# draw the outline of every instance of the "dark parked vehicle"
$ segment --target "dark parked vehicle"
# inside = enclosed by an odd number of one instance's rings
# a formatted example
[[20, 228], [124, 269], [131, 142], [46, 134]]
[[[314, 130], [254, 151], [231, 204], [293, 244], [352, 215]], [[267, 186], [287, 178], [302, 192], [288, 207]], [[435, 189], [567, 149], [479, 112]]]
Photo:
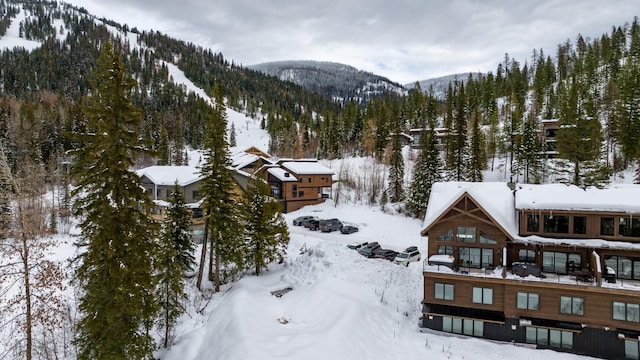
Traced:
[[341, 222], [337, 219], [333, 218], [335, 219], [330, 219], [320, 220], [319, 225], [319, 229], [323, 232], [331, 232], [336, 230], [340, 230], [343, 226], [342, 222]]
[[381, 247], [378, 242], [372, 242], [364, 246], [359, 249], [358, 250], [359, 254], [360, 254], [366, 257], [373, 257], [375, 251], [381, 248]]
[[375, 251], [374, 252], [373, 257], [376, 258], [384, 259], [389, 261], [393, 261], [399, 253], [395, 251], [388, 249], [380, 249]]
[[318, 230], [319, 226], [319, 220], [315, 219], [311, 219], [303, 223], [303, 226], [308, 229], [313, 231]]
[[360, 231], [359, 230], [358, 227], [350, 225], [346, 225], [341, 228], [340, 231], [343, 234], [349, 234]]
[[309, 215], [305, 216], [301, 216], [293, 220], [293, 225], [296, 226], [301, 226], [305, 223], [304, 222], [314, 219], [318, 219], [314, 216], [310, 216]]
[[356, 244], [350, 244], [346, 246], [350, 249], [357, 250], [358, 250], [363, 247], [369, 244], [367, 243], [369, 242], [362, 242], [364, 243]]
[[415, 246], [411, 246], [407, 248], [403, 251], [409, 253], [416, 251], [418, 251], [418, 248]]

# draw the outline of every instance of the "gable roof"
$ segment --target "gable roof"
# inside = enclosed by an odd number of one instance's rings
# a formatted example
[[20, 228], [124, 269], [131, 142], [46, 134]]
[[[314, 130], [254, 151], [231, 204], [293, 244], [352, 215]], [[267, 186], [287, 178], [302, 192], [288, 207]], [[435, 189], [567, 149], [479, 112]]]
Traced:
[[435, 223], [445, 214], [448, 209], [467, 194], [478, 205], [483, 208], [487, 215], [507, 234], [514, 238], [518, 233], [516, 218], [516, 212], [514, 206], [514, 196], [512, 190], [508, 187], [506, 183], [496, 182], [438, 182], [432, 186], [426, 213], [421, 234], [425, 235], [431, 226]]
[[200, 173], [200, 169], [194, 166], [151, 166], [149, 167], [138, 170], [137, 173], [140, 177], [145, 176], [156, 185], [161, 185], [172, 186], [177, 182], [179, 186], [186, 186], [203, 179]]
[[298, 180], [295, 176], [284, 169], [277, 167], [271, 167], [267, 169], [268, 173], [274, 176], [281, 181], [286, 181], [297, 182]]
[[516, 189], [516, 198], [515, 207], [519, 210], [569, 210], [574, 211], [578, 210], [604, 212], [618, 212], [640, 214], [640, 185], [632, 184], [621, 184], [602, 189], [590, 188], [583, 189], [574, 185], [552, 184], [535, 185], [531, 184], [517, 184]]

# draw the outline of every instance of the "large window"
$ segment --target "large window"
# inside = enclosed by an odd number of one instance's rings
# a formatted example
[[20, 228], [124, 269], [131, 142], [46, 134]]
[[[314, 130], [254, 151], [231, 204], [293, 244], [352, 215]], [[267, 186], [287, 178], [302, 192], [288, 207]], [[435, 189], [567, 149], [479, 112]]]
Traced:
[[443, 316], [443, 326], [442, 331], [448, 332], [462, 334], [479, 337], [483, 337], [483, 332], [484, 322], [479, 320], [467, 319], [455, 318]]
[[291, 194], [292, 198], [296, 198], [297, 196], [297, 190], [298, 188], [296, 184], [292, 185], [292, 190]]
[[489, 267], [493, 266], [493, 249], [485, 248], [480, 248], [458, 247], [460, 265], [464, 267], [476, 268], [480, 268]]
[[457, 240], [458, 241], [462, 242], [475, 243], [476, 241], [476, 228], [474, 227], [467, 227], [459, 226], [458, 225], [456, 234]]
[[489, 288], [486, 288], [474, 287], [472, 293], [472, 299], [473, 303], [484, 304], [493, 304], [493, 289]]
[[608, 255], [604, 257], [605, 265], [612, 268], [616, 273], [616, 278], [629, 279], [640, 279], [640, 258], [633, 258], [621, 256], [616, 256]]
[[640, 237], [640, 218], [619, 217], [619, 235], [621, 236]]
[[614, 235], [614, 218], [610, 217], [601, 217], [600, 220], [600, 233], [601, 235], [612, 236]]
[[574, 216], [573, 219], [573, 233], [576, 234], [586, 234], [587, 226], [587, 218], [584, 216]]
[[553, 329], [530, 327], [526, 327], [526, 342], [528, 343], [569, 349], [573, 348], [573, 332]]
[[613, 320], [620, 320], [632, 322], [640, 322], [640, 306], [639, 304], [619, 302], [613, 302]]
[[584, 298], [574, 297], [560, 296], [560, 311], [562, 314], [579, 315], [584, 315]]
[[517, 292], [517, 308], [521, 309], [534, 310], [539, 310], [539, 295], [535, 293]]
[[554, 215], [548, 214], [550, 215], [544, 215], [543, 232], [548, 233], [569, 233], [569, 216], [563, 215]]
[[436, 241], [452, 241], [453, 239], [453, 232], [454, 231], [450, 230], [445, 233], [440, 235], [436, 238]]
[[537, 214], [528, 214], [527, 217], [527, 232], [532, 232], [536, 233], [540, 231], [539, 226], [539, 215]]
[[450, 300], [454, 300], [454, 285], [448, 284], [435, 283], [435, 293], [434, 297], [437, 299]]
[[569, 268], [576, 269], [581, 269], [581, 255], [577, 253], [569, 253], [559, 252], [543, 251], [543, 272], [547, 272], [561, 274], [567, 274], [569, 269]]

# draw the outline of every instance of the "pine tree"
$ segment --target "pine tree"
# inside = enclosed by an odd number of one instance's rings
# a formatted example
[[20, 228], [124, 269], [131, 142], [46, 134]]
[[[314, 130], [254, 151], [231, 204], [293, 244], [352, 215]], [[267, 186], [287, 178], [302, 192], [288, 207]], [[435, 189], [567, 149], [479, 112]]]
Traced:
[[205, 203], [205, 239], [203, 244], [198, 279], [198, 287], [202, 289], [202, 280], [207, 252], [207, 240], [209, 243], [209, 279], [214, 281], [215, 291], [219, 291], [222, 280], [221, 273], [223, 266], [242, 264], [242, 253], [239, 245], [242, 240], [242, 226], [237, 204], [233, 194], [234, 182], [230, 168], [229, 146], [226, 137], [227, 120], [223, 90], [219, 82], [214, 89], [215, 106], [208, 113], [205, 119], [206, 123], [204, 158], [205, 164], [199, 169], [204, 181], [201, 190]]
[[420, 153], [415, 166], [412, 180], [409, 191], [409, 196], [407, 200], [408, 209], [412, 215], [418, 218], [424, 218], [429, 199], [431, 188], [433, 184], [443, 180], [443, 166], [436, 138], [433, 121], [431, 121], [428, 129], [424, 131], [421, 140], [421, 144]]
[[194, 253], [195, 249], [195, 245], [191, 239], [191, 212], [185, 205], [185, 201], [179, 186], [176, 184], [172, 192], [169, 201], [169, 206], [167, 209], [167, 220], [164, 227], [163, 237], [170, 240], [165, 240], [173, 244], [177, 252], [176, 256], [179, 264], [182, 271], [186, 273], [193, 271], [196, 265]]
[[396, 128], [397, 132], [393, 134], [389, 168], [388, 183], [388, 193], [389, 201], [393, 203], [401, 201], [404, 199], [404, 162], [400, 140], [400, 135], [399, 128], [397, 125]]
[[170, 195], [167, 217], [157, 249], [157, 279], [158, 285], [155, 293], [160, 307], [158, 326], [160, 330], [164, 330], [164, 348], [168, 347], [170, 342], [171, 334], [177, 320], [184, 312], [183, 302], [188, 298], [184, 290], [184, 272], [192, 271], [195, 265], [194, 251], [196, 247], [191, 240], [190, 228], [191, 222], [190, 211], [185, 207], [184, 198], [177, 183]]
[[234, 147], [237, 145], [236, 132], [235, 125], [236, 124], [232, 123], [231, 124], [229, 139], [229, 145], [230, 147]]
[[453, 181], [465, 181], [467, 173], [467, 163], [469, 156], [469, 152], [467, 134], [467, 112], [464, 84], [460, 83], [456, 85], [457, 92], [452, 95], [455, 99], [455, 112], [452, 125], [447, 136], [447, 148], [446, 169], [447, 179]]
[[531, 183], [533, 177], [535, 183], [539, 183], [540, 179], [540, 171], [542, 167], [541, 156], [542, 146], [537, 133], [537, 126], [536, 121], [530, 118], [523, 124], [522, 138], [519, 149], [516, 152], [516, 161], [518, 165], [518, 168], [522, 170], [524, 174], [524, 183]]
[[268, 186], [262, 179], [250, 178], [247, 191], [244, 197], [244, 216], [246, 224], [245, 231], [246, 246], [245, 260], [246, 266], [254, 268], [256, 275], [260, 275], [261, 271], [266, 268], [268, 264], [277, 261], [283, 261], [289, 241], [289, 234], [286, 222], [281, 212], [282, 205], [270, 196], [270, 191]]
[[142, 116], [128, 98], [136, 84], [127, 74], [118, 52], [106, 41], [97, 64], [93, 80], [94, 88], [84, 112], [88, 120], [85, 132], [77, 134], [78, 146], [72, 171], [76, 181], [74, 209], [75, 215], [83, 219], [80, 224], [81, 233], [77, 243], [81, 251], [77, 277], [83, 290], [79, 305], [82, 316], [78, 324], [76, 343], [78, 348], [78, 359], [151, 359], [155, 344], [149, 333], [157, 310], [157, 303], [154, 297], [155, 284], [152, 267], [157, 235], [157, 225], [148, 215], [153, 207], [152, 201], [144, 191], [138, 175], [131, 170], [136, 156], [144, 152], [148, 147], [137, 134]]
[[466, 168], [466, 177], [468, 181], [475, 182], [482, 182], [483, 178], [482, 171], [486, 166], [486, 157], [484, 149], [484, 138], [479, 125], [480, 117], [477, 105], [474, 111], [474, 115], [472, 120], [471, 135], [469, 143], [469, 159]]

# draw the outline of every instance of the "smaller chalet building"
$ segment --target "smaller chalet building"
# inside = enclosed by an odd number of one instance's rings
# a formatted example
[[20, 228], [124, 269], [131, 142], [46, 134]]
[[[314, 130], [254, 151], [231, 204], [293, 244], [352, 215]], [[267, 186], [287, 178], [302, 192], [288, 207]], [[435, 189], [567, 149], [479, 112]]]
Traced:
[[156, 205], [156, 210], [153, 216], [156, 220], [164, 220], [166, 216], [166, 209], [169, 205], [168, 201], [176, 183], [177, 183], [182, 192], [186, 206], [190, 208], [192, 212], [192, 237], [195, 242], [201, 242], [203, 234], [204, 224], [203, 220], [202, 199], [199, 194], [200, 187], [202, 178], [199, 172], [199, 169], [193, 166], [152, 166], [136, 171], [141, 178], [142, 184]]
[[428, 236], [427, 258], [423, 265], [424, 288], [422, 326], [430, 329], [501, 341], [523, 343], [537, 347], [610, 359], [640, 359], [640, 185], [618, 185], [605, 189], [586, 189], [558, 184], [539, 185], [517, 184], [512, 188], [503, 183], [474, 183], [452, 182], [433, 185], [421, 235]]
[[285, 159], [279, 161], [274, 166], [266, 167], [266, 177], [271, 189], [272, 196], [279, 200], [283, 206], [283, 211], [285, 213], [297, 210], [307, 205], [319, 204], [331, 197], [331, 192], [334, 172], [314, 159], [307, 159], [293, 160]]

